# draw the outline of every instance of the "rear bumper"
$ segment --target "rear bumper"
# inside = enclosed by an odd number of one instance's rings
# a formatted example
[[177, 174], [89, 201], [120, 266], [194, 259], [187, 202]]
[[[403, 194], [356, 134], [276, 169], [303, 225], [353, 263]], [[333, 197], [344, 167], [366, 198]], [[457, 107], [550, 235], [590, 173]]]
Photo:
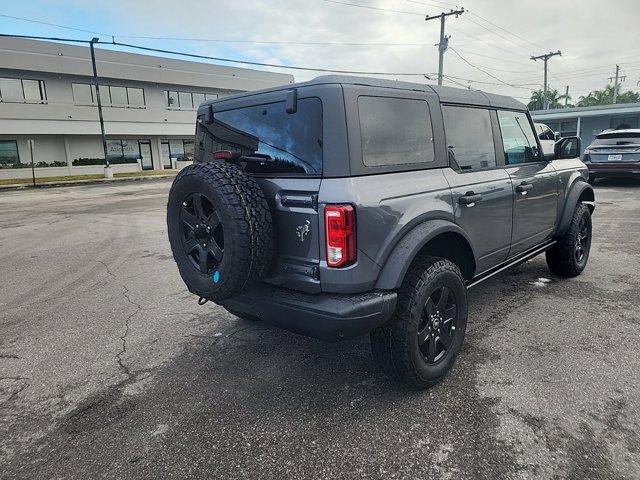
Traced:
[[595, 174], [604, 176], [608, 175], [640, 174], [640, 162], [630, 162], [608, 163], [601, 162], [603, 163], [587, 163], [589, 174]]
[[267, 284], [262, 284], [256, 288], [237, 297], [223, 301], [221, 304], [239, 312], [258, 317], [266, 323], [311, 337], [329, 341], [333, 341], [360, 336], [385, 323], [391, 316], [395, 308], [397, 293], [389, 291], [374, 291], [361, 294], [342, 295], [338, 294], [309, 294], [290, 290]]

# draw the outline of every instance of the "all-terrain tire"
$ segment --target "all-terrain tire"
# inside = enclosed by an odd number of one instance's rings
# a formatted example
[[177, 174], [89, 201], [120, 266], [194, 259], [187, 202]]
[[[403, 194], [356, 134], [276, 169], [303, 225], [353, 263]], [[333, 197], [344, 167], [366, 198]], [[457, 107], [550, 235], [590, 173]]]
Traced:
[[586, 266], [590, 250], [592, 234], [592, 222], [590, 210], [586, 204], [582, 203], [578, 203], [575, 208], [571, 221], [567, 229], [558, 240], [556, 244], [546, 252], [546, 260], [549, 270], [556, 275], [563, 277], [574, 277], [581, 274]]
[[[449, 260], [428, 256], [417, 259], [407, 273], [398, 294], [396, 309], [390, 321], [370, 333], [372, 352], [375, 360], [388, 376], [414, 388], [427, 388], [439, 382], [452, 367], [461, 348], [466, 328], [467, 314], [467, 301], [465, 280], [457, 266]], [[440, 290], [444, 291], [445, 286], [455, 299], [457, 312], [448, 350], [444, 351], [439, 359], [431, 362], [426, 358], [418, 336], [426, 327], [425, 322], [426, 306], [431, 296]]]
[[[173, 255], [181, 275], [190, 292], [216, 302], [238, 295], [266, 276], [273, 256], [273, 237], [271, 213], [261, 189], [254, 179], [235, 164], [221, 161], [210, 163], [199, 163], [188, 166], [179, 172], [174, 181], [169, 194], [167, 213], [168, 234]], [[215, 239], [219, 259], [209, 251], [205, 256], [205, 265], [200, 265], [201, 247], [208, 241], [211, 248]], [[198, 234], [205, 238], [198, 238], [199, 245], [192, 246], [195, 228], [189, 223], [196, 223]], [[201, 215], [196, 209], [196, 205], [200, 205]]]

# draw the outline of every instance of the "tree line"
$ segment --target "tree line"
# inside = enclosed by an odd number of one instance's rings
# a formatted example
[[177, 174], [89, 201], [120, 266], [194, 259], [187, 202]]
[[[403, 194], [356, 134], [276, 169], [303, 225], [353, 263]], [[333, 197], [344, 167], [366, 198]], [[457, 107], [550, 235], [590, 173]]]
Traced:
[[[613, 85], [607, 85], [604, 89], [591, 91], [588, 95], [579, 97], [577, 102], [573, 103], [570, 95], [560, 94], [557, 89], [548, 89], [547, 94], [548, 104], [550, 109], [554, 109], [574, 107], [586, 107], [613, 104], [614, 89]], [[542, 110], [544, 107], [545, 94], [543, 90], [537, 90], [532, 92], [531, 98], [528, 104], [529, 110]], [[640, 93], [629, 91], [621, 92], [618, 86], [618, 94], [616, 99], [616, 103], [635, 103], [640, 102]]]

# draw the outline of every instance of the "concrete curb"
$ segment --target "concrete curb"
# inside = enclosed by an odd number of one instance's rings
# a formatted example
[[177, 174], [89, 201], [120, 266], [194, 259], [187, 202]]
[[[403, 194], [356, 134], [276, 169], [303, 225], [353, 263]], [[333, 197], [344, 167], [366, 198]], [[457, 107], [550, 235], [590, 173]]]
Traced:
[[31, 184], [18, 184], [0, 185], [0, 191], [11, 190], [23, 190], [43, 188], [50, 188], [82, 185], [105, 184], [115, 184], [136, 181], [163, 180], [172, 179], [177, 175], [175, 174], [169, 174], [165, 175], [157, 175], [128, 177], [124, 177], [109, 179], [94, 179], [84, 180], [62, 181], [37, 183], [35, 187]]

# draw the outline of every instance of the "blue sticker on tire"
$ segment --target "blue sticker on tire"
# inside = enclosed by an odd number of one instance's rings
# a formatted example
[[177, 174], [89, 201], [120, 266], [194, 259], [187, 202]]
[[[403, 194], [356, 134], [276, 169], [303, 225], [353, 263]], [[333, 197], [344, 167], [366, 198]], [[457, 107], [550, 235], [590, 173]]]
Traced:
[[215, 271], [212, 276], [212, 279], [213, 283], [218, 283], [220, 279], [220, 276], [219, 271]]

